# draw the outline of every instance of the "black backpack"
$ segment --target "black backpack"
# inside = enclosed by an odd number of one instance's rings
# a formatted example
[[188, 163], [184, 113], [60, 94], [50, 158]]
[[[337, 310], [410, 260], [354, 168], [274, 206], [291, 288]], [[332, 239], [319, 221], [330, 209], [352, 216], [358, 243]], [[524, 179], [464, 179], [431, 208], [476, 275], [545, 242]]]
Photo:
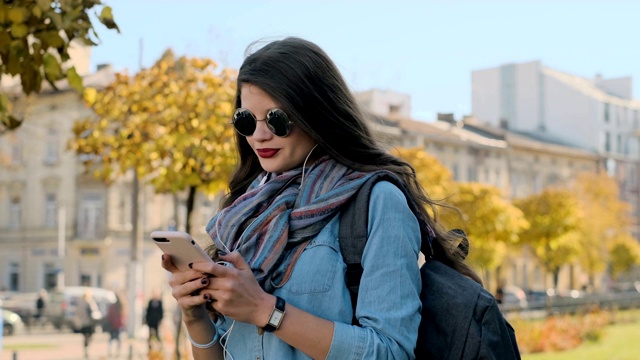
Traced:
[[[424, 235], [421, 249], [427, 260], [420, 270], [422, 282], [422, 289], [420, 297], [422, 303], [421, 320], [415, 352], [416, 359], [485, 359], [508, 360], [520, 358], [514, 330], [502, 314], [494, 297], [479, 284], [443, 263], [430, 257], [430, 244], [426, 244]], [[388, 181], [397, 186], [406, 194], [406, 190], [402, 182], [395, 177], [388, 174], [376, 174], [365, 183], [344, 207], [341, 211], [339, 234], [340, 248], [347, 267], [346, 274], [346, 283], [349, 288], [354, 312], [353, 324], [359, 325], [355, 316], [359, 285], [363, 270], [361, 264], [361, 260], [368, 236], [368, 221], [369, 199], [372, 188], [379, 181]], [[410, 206], [415, 214], [415, 206], [408, 200]]]

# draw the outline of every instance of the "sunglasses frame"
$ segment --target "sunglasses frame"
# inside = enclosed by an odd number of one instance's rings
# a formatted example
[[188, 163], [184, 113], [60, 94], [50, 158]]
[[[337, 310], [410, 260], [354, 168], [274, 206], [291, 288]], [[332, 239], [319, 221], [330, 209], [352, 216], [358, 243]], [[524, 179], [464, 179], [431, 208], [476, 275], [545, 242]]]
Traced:
[[[289, 135], [291, 131], [291, 126], [293, 123], [289, 118], [285, 111], [279, 108], [276, 107], [268, 109], [266, 117], [263, 119], [259, 119], [249, 110], [245, 108], [237, 108], [234, 112], [231, 123], [234, 127], [235, 131], [239, 134], [246, 137], [253, 136], [257, 127], [257, 121], [265, 121], [270, 131], [276, 136], [281, 137], [285, 137]], [[244, 112], [248, 113], [254, 121], [254, 128], [252, 133], [248, 135], [243, 133], [239, 131], [236, 125], [237, 117], [239, 114]], [[283, 116], [286, 121], [284, 125], [286, 126], [286, 133], [283, 135], [279, 135], [275, 133], [275, 127], [269, 122], [273, 116]], [[281, 115], [272, 115], [277, 112]]]

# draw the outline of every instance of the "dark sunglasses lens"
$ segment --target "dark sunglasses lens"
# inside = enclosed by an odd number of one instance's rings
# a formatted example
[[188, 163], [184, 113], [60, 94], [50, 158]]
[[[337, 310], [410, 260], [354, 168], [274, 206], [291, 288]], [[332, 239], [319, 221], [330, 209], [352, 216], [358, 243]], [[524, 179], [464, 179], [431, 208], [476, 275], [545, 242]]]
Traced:
[[233, 120], [233, 124], [237, 132], [244, 136], [251, 136], [254, 132], [256, 128], [256, 121], [248, 110], [238, 110], [234, 115]]
[[269, 112], [267, 118], [267, 123], [272, 133], [279, 137], [283, 137], [288, 135], [290, 130], [290, 125], [289, 120], [287, 116], [281, 109], [276, 109]]

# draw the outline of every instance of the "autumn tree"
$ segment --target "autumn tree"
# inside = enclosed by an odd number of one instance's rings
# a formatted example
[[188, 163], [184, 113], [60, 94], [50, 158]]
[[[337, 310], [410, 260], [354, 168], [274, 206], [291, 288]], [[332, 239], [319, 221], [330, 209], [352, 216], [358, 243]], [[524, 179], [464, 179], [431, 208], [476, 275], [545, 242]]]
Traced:
[[399, 157], [408, 162], [413, 166], [416, 171], [416, 176], [418, 181], [432, 199], [442, 199], [447, 196], [451, 195], [453, 182], [451, 172], [435, 157], [429, 154], [420, 147], [408, 148], [399, 147], [391, 150], [392, 154]]
[[588, 275], [590, 285], [594, 285], [595, 275], [604, 272], [610, 260], [609, 251], [613, 241], [629, 234], [631, 222], [630, 211], [630, 204], [619, 199], [619, 188], [615, 180], [606, 174], [582, 173], [577, 176], [572, 190], [575, 194], [583, 213], [584, 219], [583, 226], [579, 230], [579, 237], [580, 251], [579, 262]]
[[69, 146], [79, 154], [90, 154], [86, 165], [96, 164], [95, 175], [102, 180], [110, 181], [125, 174], [128, 170], [135, 170], [139, 178], [149, 182], [160, 193], [175, 193], [189, 189], [188, 212], [192, 210], [194, 196], [197, 190], [212, 193], [224, 189], [228, 178], [236, 162], [233, 141], [235, 132], [229, 122], [234, 104], [235, 84], [235, 72], [227, 69], [218, 72], [216, 63], [208, 59], [177, 57], [170, 50], [165, 52], [159, 61], [151, 68], [142, 70], [132, 77], [124, 73], [116, 74], [116, 80], [101, 92], [90, 88], [85, 90], [85, 99], [97, 116], [77, 121], [74, 125], [75, 138]]
[[[230, 123], [230, 118], [234, 105], [235, 83], [235, 71], [227, 69], [218, 71], [216, 62], [208, 59], [177, 57], [168, 49], [152, 68], [142, 70], [133, 76], [123, 73], [116, 74], [116, 80], [104, 90], [86, 89], [83, 95], [97, 116], [77, 121], [74, 125], [75, 138], [70, 142], [70, 146], [76, 153], [88, 155], [86, 165], [94, 170], [94, 175], [108, 183], [132, 170], [134, 174], [133, 215], [137, 217], [137, 178], [149, 183], [159, 192], [176, 193], [184, 190], [188, 191], [185, 231], [190, 232], [190, 215], [193, 209], [197, 190], [212, 193], [225, 189], [227, 180], [236, 162], [233, 143], [234, 131]], [[177, 343], [175, 357], [180, 358], [179, 347]], [[180, 341], [180, 326], [175, 341]], [[134, 235], [134, 244], [139, 241]], [[134, 218], [134, 229], [138, 221]], [[137, 252], [135, 245], [133, 253]]]
[[485, 276], [489, 278], [489, 272], [499, 267], [507, 254], [508, 247], [519, 242], [519, 233], [528, 227], [528, 223], [522, 212], [508, 201], [498, 188], [491, 185], [469, 182], [455, 183], [452, 196], [447, 199], [447, 203], [453, 206], [460, 211], [460, 215], [452, 211], [443, 212], [443, 222], [449, 228], [459, 228], [465, 230], [470, 240], [470, 247], [469, 258], [471, 262], [485, 270]]
[[629, 271], [636, 265], [640, 264], [640, 245], [637, 240], [633, 238], [630, 234], [621, 234], [612, 240], [609, 246], [610, 268], [610, 272], [613, 279], [617, 279], [620, 274]]
[[529, 223], [529, 228], [523, 231], [520, 236], [522, 242], [529, 245], [534, 255], [542, 267], [553, 276], [553, 286], [557, 287], [559, 271], [563, 265], [570, 264], [579, 253], [579, 245], [577, 231], [581, 225], [581, 215], [577, 200], [574, 194], [568, 190], [557, 188], [547, 188], [539, 194], [535, 194], [525, 198], [515, 200], [513, 204], [520, 209]]
[[528, 225], [520, 210], [516, 208], [501, 194], [500, 190], [492, 186], [478, 183], [460, 183], [453, 181], [451, 173], [441, 162], [420, 148], [395, 148], [392, 153], [407, 161], [414, 167], [418, 181], [431, 197], [447, 206], [438, 208], [437, 217], [444, 227], [450, 229], [458, 228], [465, 230], [470, 240], [471, 249], [469, 255], [470, 261], [488, 271], [493, 270], [500, 265], [506, 254], [508, 245], [518, 242], [518, 233]]
[[[56, 80], [67, 79], [70, 86], [80, 90], [82, 86], [82, 79], [74, 67], [65, 66], [70, 59], [69, 50], [72, 43], [78, 46], [95, 46], [99, 40], [90, 17], [92, 11], [99, 10], [98, 20], [109, 29], [119, 30], [113, 18], [111, 7], [102, 5], [101, 0], [13, 0], [0, 2], [0, 78], [7, 76], [19, 77], [22, 91], [26, 95], [39, 92], [44, 81], [56, 90]], [[19, 126], [23, 120], [12, 113], [12, 109], [8, 95], [0, 92], [0, 134]]]

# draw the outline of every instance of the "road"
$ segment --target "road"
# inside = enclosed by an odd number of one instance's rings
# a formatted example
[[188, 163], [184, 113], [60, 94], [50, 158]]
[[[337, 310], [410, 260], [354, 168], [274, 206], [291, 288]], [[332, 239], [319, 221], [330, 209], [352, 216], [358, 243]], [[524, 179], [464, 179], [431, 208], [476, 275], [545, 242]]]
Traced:
[[[113, 344], [113, 354], [108, 353], [108, 334], [100, 332], [95, 334], [89, 346], [88, 357], [84, 358], [82, 335], [54, 330], [53, 328], [46, 327], [33, 329], [29, 332], [3, 337], [3, 349], [0, 353], [0, 360], [121, 360], [128, 360], [149, 359], [146, 337], [140, 337], [130, 340], [122, 333], [122, 345], [120, 357], [115, 355], [115, 344]], [[166, 341], [163, 350], [164, 356], [154, 357], [155, 360], [172, 359], [173, 348], [172, 341]]]

